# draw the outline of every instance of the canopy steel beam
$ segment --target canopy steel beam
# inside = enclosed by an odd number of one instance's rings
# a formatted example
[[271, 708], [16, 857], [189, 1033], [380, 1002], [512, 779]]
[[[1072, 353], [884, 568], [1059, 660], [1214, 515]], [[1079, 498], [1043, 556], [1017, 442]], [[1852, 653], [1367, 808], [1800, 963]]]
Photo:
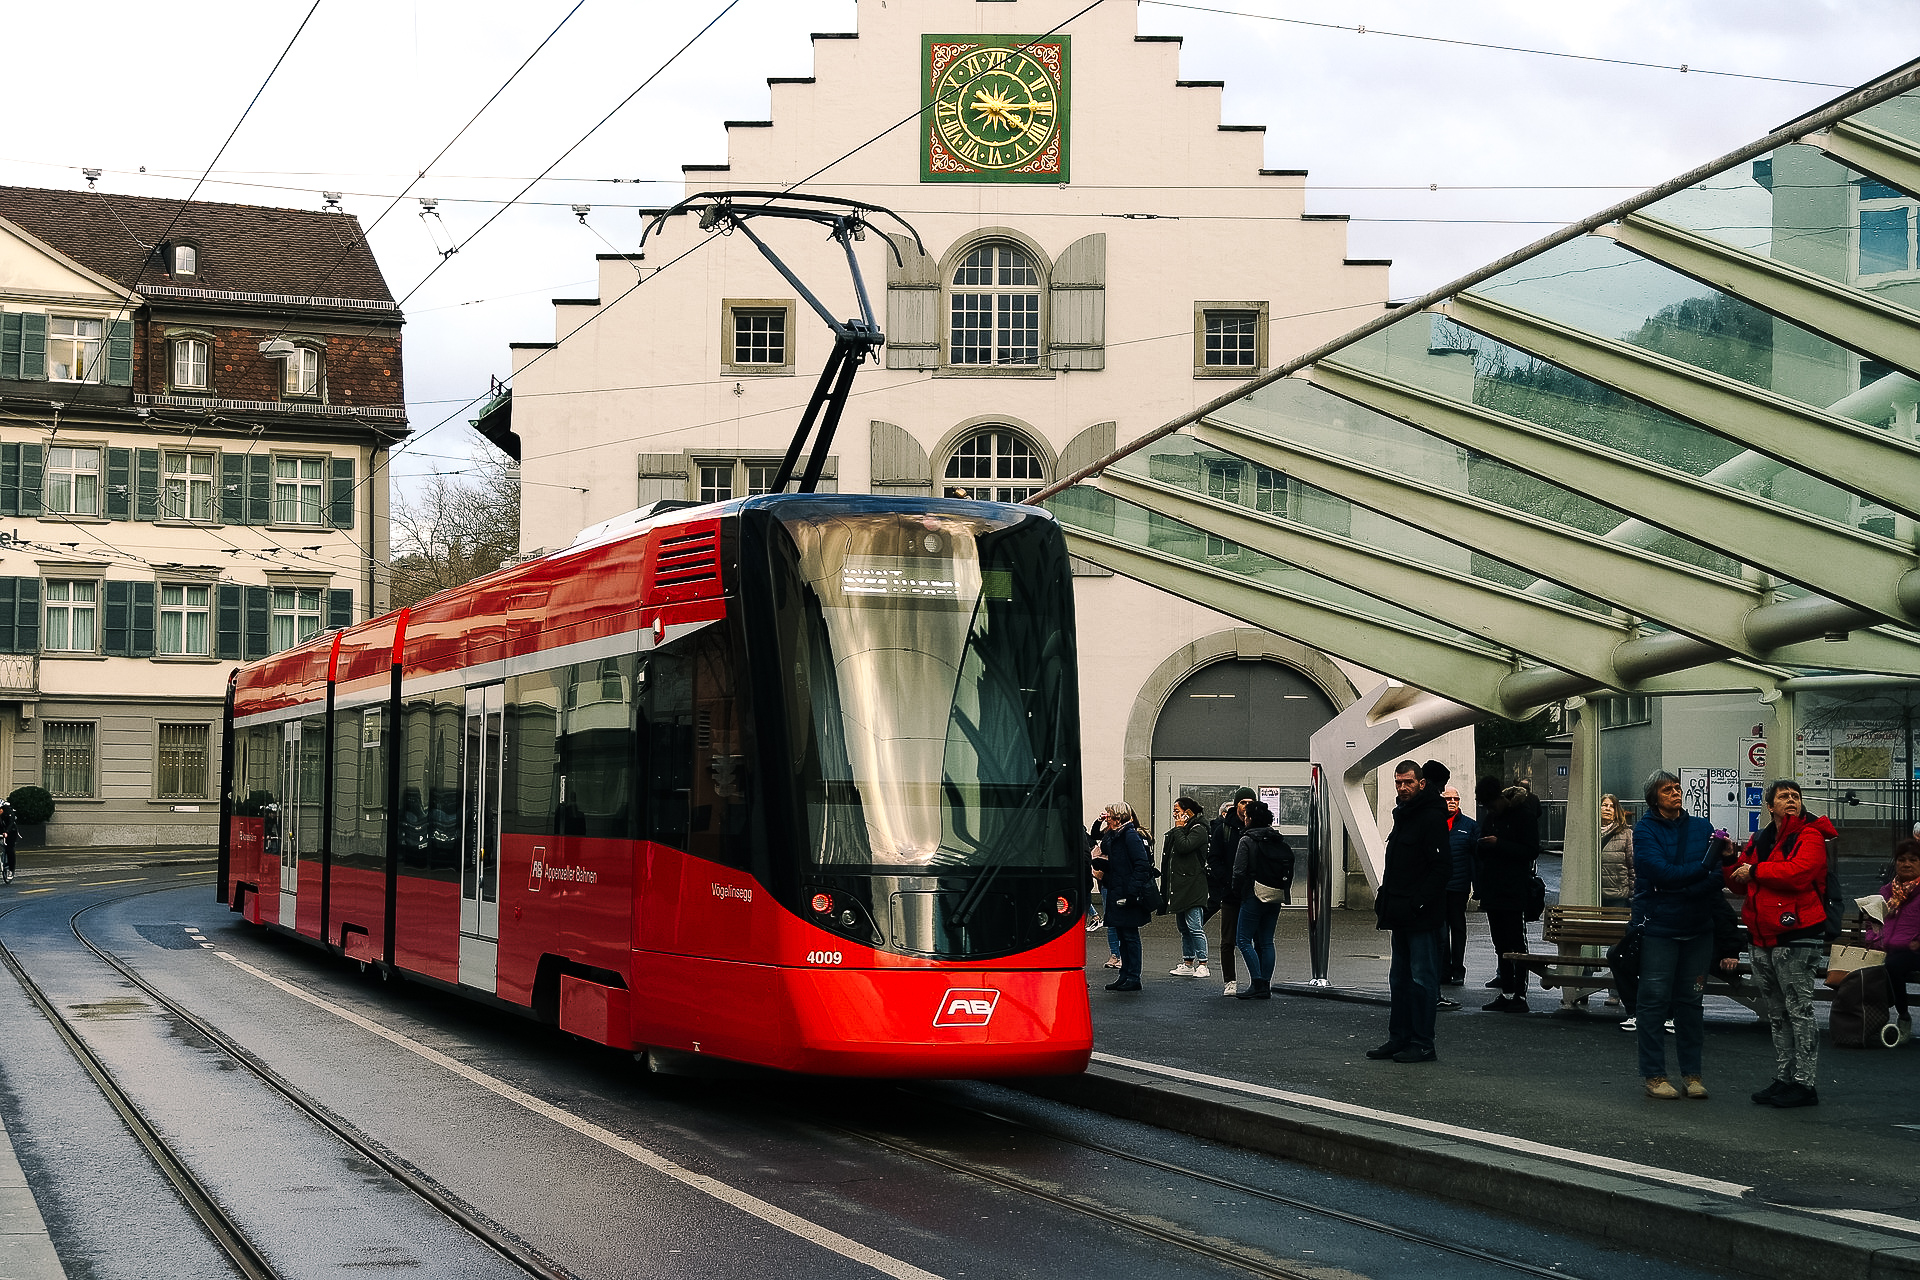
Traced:
[[1920, 514], [1920, 446], [1865, 424], [1834, 416], [1749, 385], [1618, 341], [1601, 338], [1477, 295], [1462, 293], [1437, 309], [1458, 323], [1791, 465], [1809, 458], [1818, 459], [1816, 472], [1830, 483], [1908, 515]]
[[[1770, 617], [1777, 608], [1761, 588], [1484, 500], [1434, 488], [1411, 479], [1298, 446], [1215, 419], [1191, 428], [1195, 440], [1283, 473], [1458, 544], [1482, 552], [1645, 619], [1706, 642], [1725, 653], [1767, 663], [1920, 675], [1920, 642], [1883, 631], [1852, 630], [1846, 640], [1797, 643], [1778, 631], [1764, 636], [1780, 647], [1761, 648], [1748, 633], [1751, 619]], [[1850, 630], [1839, 618], [1823, 617], [1821, 627], [1801, 630], [1800, 637], [1815, 637]], [[1851, 625], [1863, 627], [1871, 618], [1856, 613]]]
[[[1491, 410], [1473, 406], [1352, 367], [1326, 360], [1303, 375], [1316, 387], [1582, 494], [1633, 494], [1636, 518], [1721, 551], [1740, 562], [1807, 585], [1888, 620], [1911, 623], [1902, 594], [1902, 580], [1917, 568], [1913, 551], [1886, 539], [1802, 513], [1784, 505], [1676, 471]], [[1482, 548], [1504, 560], [1501, 550]]]
[[1595, 232], [1642, 256], [1839, 343], [1920, 376], [1920, 312], [1781, 261], [1753, 254], [1645, 213], [1633, 213], [1613, 227]]
[[1818, 147], [1833, 159], [1850, 168], [1877, 178], [1913, 196], [1920, 197], [1920, 150], [1907, 140], [1856, 119], [1842, 119], [1829, 126], [1827, 130], [1807, 137], [1803, 141]]

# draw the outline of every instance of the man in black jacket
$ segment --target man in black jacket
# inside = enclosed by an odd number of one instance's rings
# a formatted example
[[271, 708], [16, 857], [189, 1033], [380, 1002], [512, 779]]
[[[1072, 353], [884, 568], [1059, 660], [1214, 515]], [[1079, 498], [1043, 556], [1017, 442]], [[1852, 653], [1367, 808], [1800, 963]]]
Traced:
[[1242, 787], [1235, 791], [1232, 803], [1211, 825], [1207, 864], [1210, 897], [1217, 904], [1221, 921], [1221, 958], [1225, 996], [1236, 996], [1235, 963], [1239, 900], [1233, 891], [1233, 864], [1239, 840], [1246, 830], [1245, 817], [1246, 806], [1257, 798], [1252, 788]]
[[1376, 900], [1377, 927], [1391, 932], [1389, 1040], [1366, 1054], [1369, 1058], [1408, 1063], [1435, 1062], [1434, 1035], [1441, 979], [1444, 972], [1446, 887], [1452, 868], [1450, 837], [1441, 792], [1451, 773], [1436, 760], [1421, 766], [1405, 759], [1395, 766], [1396, 803], [1392, 829], [1386, 840], [1384, 873]]

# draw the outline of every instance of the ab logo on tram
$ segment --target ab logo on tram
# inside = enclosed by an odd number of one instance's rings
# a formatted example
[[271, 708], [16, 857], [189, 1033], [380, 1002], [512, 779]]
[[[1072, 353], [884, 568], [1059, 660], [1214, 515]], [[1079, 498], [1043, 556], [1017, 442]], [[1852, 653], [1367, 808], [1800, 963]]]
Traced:
[[996, 1007], [1000, 992], [992, 989], [949, 989], [942, 999], [940, 1009], [933, 1022], [933, 1026], [984, 1026], [988, 1024]]

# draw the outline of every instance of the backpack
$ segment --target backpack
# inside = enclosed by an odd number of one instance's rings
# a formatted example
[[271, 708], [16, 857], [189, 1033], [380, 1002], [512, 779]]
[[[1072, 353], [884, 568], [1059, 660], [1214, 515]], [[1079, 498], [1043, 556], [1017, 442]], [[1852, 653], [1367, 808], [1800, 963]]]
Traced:
[[1289, 900], [1295, 865], [1295, 856], [1284, 838], [1276, 834], [1272, 839], [1256, 839], [1251, 870], [1255, 882], [1288, 891]]

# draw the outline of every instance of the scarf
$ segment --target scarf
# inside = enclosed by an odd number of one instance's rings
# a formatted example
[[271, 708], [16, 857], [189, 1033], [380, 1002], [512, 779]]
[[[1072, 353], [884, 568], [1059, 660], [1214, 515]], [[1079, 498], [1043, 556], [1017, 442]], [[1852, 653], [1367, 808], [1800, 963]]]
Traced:
[[1920, 879], [1911, 881], [1895, 881], [1889, 885], [1886, 893], [1887, 911], [1889, 915], [1898, 912], [1904, 904], [1920, 889]]

